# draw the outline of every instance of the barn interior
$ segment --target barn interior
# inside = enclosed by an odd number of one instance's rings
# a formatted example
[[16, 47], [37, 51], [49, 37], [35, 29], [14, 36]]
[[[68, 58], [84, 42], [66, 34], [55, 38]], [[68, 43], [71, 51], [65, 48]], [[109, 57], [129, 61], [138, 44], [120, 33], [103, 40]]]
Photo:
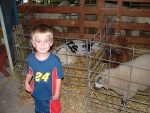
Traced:
[[[125, 97], [126, 103], [125, 105], [121, 105], [122, 95], [119, 95], [115, 90], [102, 88], [97, 91], [94, 88], [95, 80], [96, 76], [102, 73], [106, 69], [116, 68], [121, 65], [124, 65], [125, 62], [132, 61], [136, 58], [144, 54], [150, 55], [150, 0], [83, 0], [16, 0], [18, 16], [18, 24], [11, 29], [13, 29], [12, 33], [13, 37], [12, 47], [14, 51], [14, 55], [15, 61], [13, 61], [13, 69], [10, 71], [8, 59], [3, 60], [3, 65], [10, 74], [1, 73], [2, 78], [1, 89], [3, 95], [16, 95], [15, 100], [9, 99], [12, 101], [17, 101], [15, 109], [11, 108], [11, 104], [7, 104], [2, 98], [1, 105], [4, 106], [0, 109], [0, 113], [8, 113], [12, 112], [16, 113], [20, 113], [20, 110], [25, 113], [29, 112], [34, 113], [34, 101], [30, 94], [24, 90], [24, 83], [27, 66], [26, 59], [28, 55], [35, 51], [30, 42], [30, 30], [36, 25], [43, 23], [48, 25], [54, 30], [54, 45], [50, 51], [59, 56], [62, 63], [65, 76], [62, 82], [61, 99], [62, 113], [135, 113], [149, 113], [150, 111], [150, 84], [141, 83], [137, 83], [129, 79], [123, 81], [128, 81], [132, 83], [140, 84], [149, 87], [149, 89], [142, 91], [135, 91], [136, 95], [131, 98]], [[1, 45], [5, 46], [3, 30], [1, 29], [0, 35], [1, 41]], [[150, 70], [150, 66], [144, 68], [143, 66], [141, 70], [146, 70], [149, 74]], [[121, 90], [132, 92], [129, 87]], [[78, 48], [75, 52], [71, 49], [75, 49], [76, 46]], [[136, 68], [137, 69], [141, 68], [139, 64]], [[61, 51], [63, 47], [66, 51]], [[129, 73], [133, 73], [131, 69]], [[9, 88], [13, 83], [13, 87]], [[130, 65], [126, 67], [133, 67]], [[108, 81], [108, 87], [110, 85]], [[11, 110], [7, 109], [10, 107]], [[2, 96], [0, 97], [7, 98]]]

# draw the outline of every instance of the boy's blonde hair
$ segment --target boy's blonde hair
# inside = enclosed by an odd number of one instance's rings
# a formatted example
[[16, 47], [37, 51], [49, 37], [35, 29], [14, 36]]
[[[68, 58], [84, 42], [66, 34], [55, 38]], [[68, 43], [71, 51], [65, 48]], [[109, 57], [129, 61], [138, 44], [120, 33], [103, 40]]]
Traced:
[[48, 25], [44, 24], [40, 24], [36, 26], [32, 29], [32, 30], [30, 35], [33, 41], [34, 41], [36, 34], [41, 33], [43, 33], [48, 34], [52, 42], [53, 40], [53, 31], [52, 30]]

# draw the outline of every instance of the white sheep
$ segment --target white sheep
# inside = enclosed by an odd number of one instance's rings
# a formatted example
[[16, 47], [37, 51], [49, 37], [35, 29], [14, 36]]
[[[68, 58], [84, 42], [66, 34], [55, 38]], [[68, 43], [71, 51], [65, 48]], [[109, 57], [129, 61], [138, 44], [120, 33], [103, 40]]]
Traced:
[[[134, 17], [132, 16], [121, 16], [121, 19], [119, 20], [117, 19], [115, 13], [114, 16], [110, 15], [112, 16], [108, 15], [110, 16], [105, 16], [105, 21], [110, 20], [110, 21], [114, 21], [117, 22], [115, 21], [128, 22], [129, 23], [134, 22]], [[117, 8], [117, 4], [109, 3], [105, 3], [105, 7], [113, 8]], [[126, 34], [126, 30], [120, 30], [120, 34], [125, 36]], [[122, 6], [122, 8], [128, 8], [130, 7]]]
[[[150, 18], [148, 17], [135, 17], [134, 21], [135, 23], [139, 23], [140, 25], [140, 23], [145, 24], [150, 24]], [[131, 31], [131, 36], [140, 36], [140, 31], [136, 30], [132, 30], [134, 31]], [[150, 31], [147, 31], [146, 34], [149, 35], [150, 33]]]
[[144, 91], [150, 88], [150, 55], [146, 54], [144, 55], [142, 55], [133, 60], [133, 68], [132, 65], [132, 61], [126, 62], [128, 63], [123, 63], [123, 65], [119, 65], [119, 67], [115, 68], [107, 69], [99, 75], [96, 76], [95, 81], [96, 81], [94, 87], [95, 89], [103, 87], [107, 89], [109, 89], [108, 88], [113, 90], [117, 93], [123, 96], [123, 100], [124, 99], [132, 98], [138, 91]]
[[[34, 17], [37, 19], [66, 19], [66, 16], [69, 14], [65, 14], [53, 13], [34, 13]], [[53, 27], [58, 30], [60, 32], [67, 32], [67, 27], [63, 27], [55, 26]], [[27, 11], [26, 13], [29, 13], [31, 9], [35, 6], [43, 6], [44, 8], [44, 5], [38, 3], [34, 3]], [[67, 1], [63, 1], [57, 6], [70, 6], [69, 2]], [[22, 4], [18, 4], [18, 6], [28, 6], [28, 3], [20, 3]], [[18, 17], [24, 17], [25, 16], [26, 18], [26, 14], [24, 14], [18, 13]]]

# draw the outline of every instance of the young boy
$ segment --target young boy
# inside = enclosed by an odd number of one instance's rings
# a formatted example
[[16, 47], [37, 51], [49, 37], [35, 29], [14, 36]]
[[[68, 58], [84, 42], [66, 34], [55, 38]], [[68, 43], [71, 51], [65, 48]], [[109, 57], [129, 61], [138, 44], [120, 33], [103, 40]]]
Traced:
[[[36, 50], [36, 52], [29, 55], [27, 59], [28, 67], [28, 73], [26, 76], [25, 85], [25, 89], [32, 94], [33, 97], [35, 101], [35, 112], [38, 113], [60, 113], [61, 109], [60, 104], [60, 100], [59, 98], [61, 86], [61, 80], [64, 76], [64, 75], [61, 63], [58, 57], [49, 51], [53, 43], [53, 33], [49, 26], [48, 26], [44, 24], [40, 24], [32, 29], [31, 36], [32, 40], [31, 41], [33, 46]], [[30, 84], [32, 78], [33, 76], [33, 82]]]

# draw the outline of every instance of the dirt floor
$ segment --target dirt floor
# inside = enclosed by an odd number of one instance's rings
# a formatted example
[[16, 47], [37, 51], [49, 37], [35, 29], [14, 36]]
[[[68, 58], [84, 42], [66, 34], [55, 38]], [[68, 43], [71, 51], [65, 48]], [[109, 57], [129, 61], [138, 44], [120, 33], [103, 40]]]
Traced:
[[[19, 102], [19, 100], [18, 96], [20, 92], [19, 86], [20, 88], [20, 83], [19, 79], [18, 79], [14, 77], [5, 77], [0, 71], [0, 113], [35, 113], [34, 110], [34, 105], [29, 104], [25, 105], [21, 104], [21, 102]], [[8, 72], [10, 72], [10, 68], [8, 67], [6, 68]]]

